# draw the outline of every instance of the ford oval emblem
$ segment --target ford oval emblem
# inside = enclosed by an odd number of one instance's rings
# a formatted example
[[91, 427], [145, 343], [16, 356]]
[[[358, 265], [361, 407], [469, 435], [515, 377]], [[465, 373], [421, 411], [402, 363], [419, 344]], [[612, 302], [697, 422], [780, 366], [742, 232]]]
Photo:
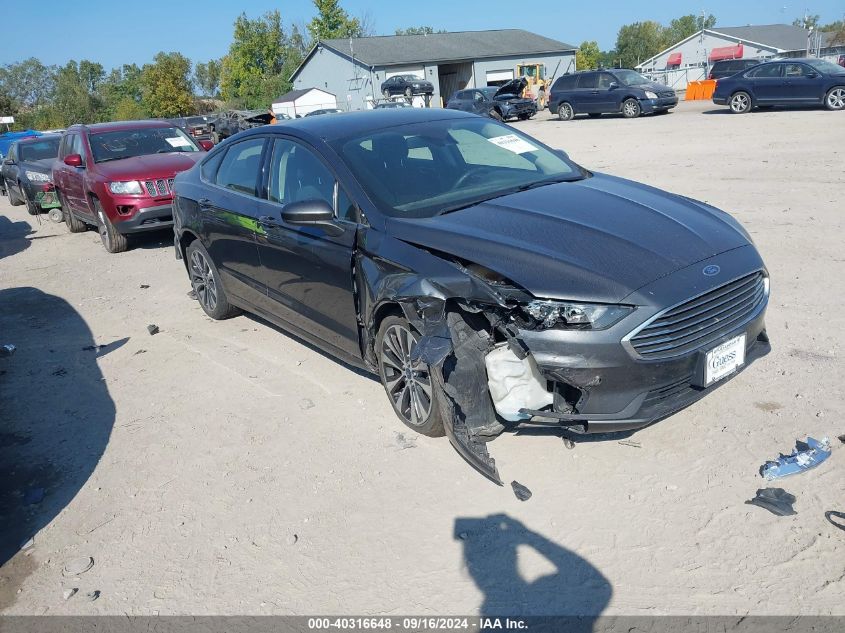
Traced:
[[709, 276], [714, 276], [718, 274], [721, 270], [718, 265], [709, 265], [704, 267], [702, 271], [704, 275]]

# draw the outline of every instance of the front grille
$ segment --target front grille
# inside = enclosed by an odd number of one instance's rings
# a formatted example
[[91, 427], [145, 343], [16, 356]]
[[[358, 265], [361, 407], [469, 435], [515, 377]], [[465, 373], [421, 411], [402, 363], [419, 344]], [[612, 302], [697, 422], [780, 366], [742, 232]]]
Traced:
[[672, 97], [676, 96], [674, 91], [663, 91], [665, 92], [660, 92], [659, 91], [658, 96], [663, 98]]
[[757, 310], [766, 299], [766, 286], [763, 273], [757, 272], [719, 287], [703, 295], [694, 298], [664, 312], [635, 334], [630, 340], [632, 346], [641, 357], [648, 359], [662, 359], [681, 355], [706, 346], [747, 321]]
[[156, 180], [149, 180], [144, 182], [144, 186], [149, 196], [157, 197], [168, 195], [172, 190], [173, 179], [160, 179]]

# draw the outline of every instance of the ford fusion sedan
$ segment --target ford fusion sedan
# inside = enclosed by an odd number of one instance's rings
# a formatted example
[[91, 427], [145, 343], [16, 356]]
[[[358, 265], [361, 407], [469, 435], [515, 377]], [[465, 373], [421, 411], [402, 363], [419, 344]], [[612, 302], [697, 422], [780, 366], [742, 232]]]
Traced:
[[19, 140], [12, 145], [0, 168], [0, 172], [7, 187], [10, 203], [14, 206], [26, 204], [29, 215], [36, 215], [43, 211], [56, 209], [60, 206], [53, 186], [51, 173], [52, 165], [56, 158], [61, 137], [57, 135], [43, 135], [36, 137]]
[[552, 86], [548, 104], [550, 111], [557, 114], [561, 120], [567, 121], [580, 114], [586, 114], [592, 117], [599, 117], [603, 114], [620, 113], [626, 118], [636, 118], [644, 114], [668, 112], [678, 104], [678, 98], [674, 91], [666, 85], [651, 81], [633, 70], [615, 69], [611, 70], [577, 72], [559, 77]]
[[447, 108], [469, 112], [503, 121], [513, 118], [521, 120], [528, 120], [537, 113], [537, 106], [534, 100], [522, 96], [528, 82], [523, 77], [506, 82], [503, 86], [461, 90], [455, 93], [448, 101]]
[[214, 319], [228, 318], [243, 310], [260, 315], [345, 361], [377, 373], [397, 416], [413, 430], [429, 435], [447, 434], [458, 451], [483, 474], [500, 481], [485, 441], [506, 430], [542, 422], [586, 433], [636, 429], [676, 412], [706, 395], [769, 350], [764, 318], [769, 292], [768, 271], [748, 234], [730, 215], [704, 203], [613, 176], [590, 172], [538, 140], [491, 119], [449, 110], [403, 109], [310, 118], [241, 133], [205, 156], [197, 166], [175, 178], [174, 243], [204, 312]]
[[749, 112], [756, 107], [779, 106], [824, 106], [829, 110], [845, 110], [845, 68], [825, 60], [814, 58], [801, 58], [762, 63], [746, 71], [718, 81], [712, 99], [715, 104], [728, 106], [733, 113], [740, 114]]
[[59, 149], [59, 159], [54, 163], [52, 174], [68, 228], [73, 233], [85, 231], [89, 225], [97, 228], [104, 248], [111, 254], [127, 250], [129, 235], [172, 227], [172, 182], [176, 174], [193, 166], [207, 148], [212, 146], [210, 141], [201, 141], [199, 146], [188, 133], [168, 122], [152, 120], [70, 126], [63, 136]]
[[409, 98], [415, 95], [432, 95], [434, 91], [433, 83], [410, 74], [408, 75], [399, 75], [389, 78], [381, 84], [381, 90], [385, 99], [389, 99], [391, 96], [402, 95]]

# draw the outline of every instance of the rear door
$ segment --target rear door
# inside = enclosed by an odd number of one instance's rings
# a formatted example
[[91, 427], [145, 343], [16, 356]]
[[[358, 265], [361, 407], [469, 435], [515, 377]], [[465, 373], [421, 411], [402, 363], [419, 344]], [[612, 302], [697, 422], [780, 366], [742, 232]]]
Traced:
[[797, 62], [784, 64], [785, 85], [788, 98], [795, 103], [805, 103], [812, 104], [821, 103], [824, 96], [824, 78], [808, 65]]
[[788, 101], [788, 97], [786, 89], [786, 82], [783, 74], [784, 64], [780, 63], [771, 63], [760, 67], [755, 70], [750, 71], [753, 75], [752, 82], [754, 97], [758, 103], [767, 103], [772, 104], [780, 102]]
[[573, 105], [577, 113], [590, 113], [597, 112], [598, 90], [598, 73], [590, 72], [592, 73], [585, 73], [579, 76], [576, 90], [573, 91]]
[[255, 234], [259, 230], [258, 221], [257, 192], [260, 179], [263, 154], [267, 140], [264, 136], [245, 139], [231, 145], [216, 165], [203, 165], [203, 177], [207, 178], [206, 197], [197, 200], [202, 221], [202, 240], [219, 271], [224, 288], [227, 292], [252, 305], [260, 305], [264, 291], [263, 284], [259, 279], [259, 262]]
[[[334, 173], [314, 149], [293, 139], [277, 136], [269, 161], [266, 198], [259, 201], [261, 229], [257, 234], [262, 279], [268, 290], [263, 307], [296, 327], [355, 357], [360, 357], [357, 315], [353, 293], [352, 261], [357, 225], [357, 208], [337, 181]], [[315, 199], [324, 200], [334, 207], [338, 225], [344, 229], [341, 235], [329, 235], [318, 227], [287, 225], [281, 218], [282, 209], [288, 203]]]

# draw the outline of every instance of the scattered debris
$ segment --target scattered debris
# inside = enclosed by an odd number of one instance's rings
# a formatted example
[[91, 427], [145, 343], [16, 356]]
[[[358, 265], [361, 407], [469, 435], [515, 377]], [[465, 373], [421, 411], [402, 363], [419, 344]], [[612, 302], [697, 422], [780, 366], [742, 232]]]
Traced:
[[187, 295], [190, 299], [194, 300], [198, 300], [198, 297], [196, 291], [192, 289], [192, 290], [187, 293]]
[[67, 562], [62, 573], [66, 576], [76, 576], [85, 573], [93, 567], [94, 563], [94, 559], [91, 557], [81, 557]]
[[140, 284], [140, 289], [146, 289], [150, 288], [150, 285], [146, 284]]
[[9, 344], [5, 344], [0, 347], [0, 357], [7, 357], [11, 356], [15, 353], [16, 349], [15, 345]]
[[832, 519], [835, 517], [844, 521], [845, 521], [845, 512], [833, 511], [825, 511], [825, 518], [834, 526], [840, 529], [845, 531], [845, 523], [838, 523]]
[[765, 509], [778, 516], [789, 516], [797, 514], [791, 505], [796, 501], [796, 497], [781, 488], [766, 488], [757, 490], [756, 495], [753, 499], [745, 501], [746, 504], [754, 505]]
[[138, 355], [146, 353], [148, 351], [145, 349], [138, 349], [134, 354], [134, 355]]
[[32, 537], [28, 539], [28, 540], [21, 544], [20, 549], [22, 551], [32, 548], [34, 545], [34, 537]]
[[96, 590], [85, 594], [85, 599], [91, 602], [92, 602], [96, 600], [100, 597], [100, 593], [102, 593], [98, 590]]
[[32, 488], [26, 491], [23, 498], [23, 505], [34, 505], [39, 503], [43, 500], [45, 493], [44, 488], [36, 487], [37, 488]]
[[297, 543], [298, 539], [298, 535], [294, 533], [292, 534], [291, 534], [287, 537], [286, 541], [288, 545], [293, 545]]
[[65, 601], [69, 600], [72, 597], [78, 592], [78, 588], [68, 588], [70, 589], [66, 589], [63, 593], [63, 597]]
[[638, 448], [642, 448], [642, 446], [640, 442], [634, 440], [630, 440], [626, 439], [627, 440], [622, 440], [618, 442], [621, 445], [633, 447]]
[[150, 324], [146, 327], [148, 332], [151, 336], [156, 334], [160, 331], [158, 326], [154, 324]]
[[511, 486], [515, 495], [518, 500], [522, 501], [526, 501], [531, 498], [532, 492], [525, 486], [514, 480], [511, 482]]
[[53, 377], [54, 376], [63, 376], [67, 374], [67, 371], [62, 367], [61, 367], [52, 372]]
[[574, 449], [576, 445], [575, 441], [571, 438], [563, 435], [562, 440], [563, 442], [565, 447], [570, 450]]
[[311, 399], [305, 398], [301, 400], [300, 399], [299, 405], [302, 410], [312, 409], [315, 405], [314, 403]]
[[838, 438], [837, 438], [841, 443], [845, 444], [845, 434], [838, 436]]
[[408, 438], [402, 433], [398, 432], [395, 432], [395, 441], [399, 448], [401, 450], [413, 448], [416, 448], [416, 437]]
[[794, 474], [816, 467], [830, 456], [831, 448], [829, 439], [825, 436], [820, 442], [808, 436], [806, 443], [800, 441], [796, 442], [796, 447], [792, 454], [788, 455], [781, 454], [776, 461], [768, 461], [760, 467], [760, 475], [769, 481]]

